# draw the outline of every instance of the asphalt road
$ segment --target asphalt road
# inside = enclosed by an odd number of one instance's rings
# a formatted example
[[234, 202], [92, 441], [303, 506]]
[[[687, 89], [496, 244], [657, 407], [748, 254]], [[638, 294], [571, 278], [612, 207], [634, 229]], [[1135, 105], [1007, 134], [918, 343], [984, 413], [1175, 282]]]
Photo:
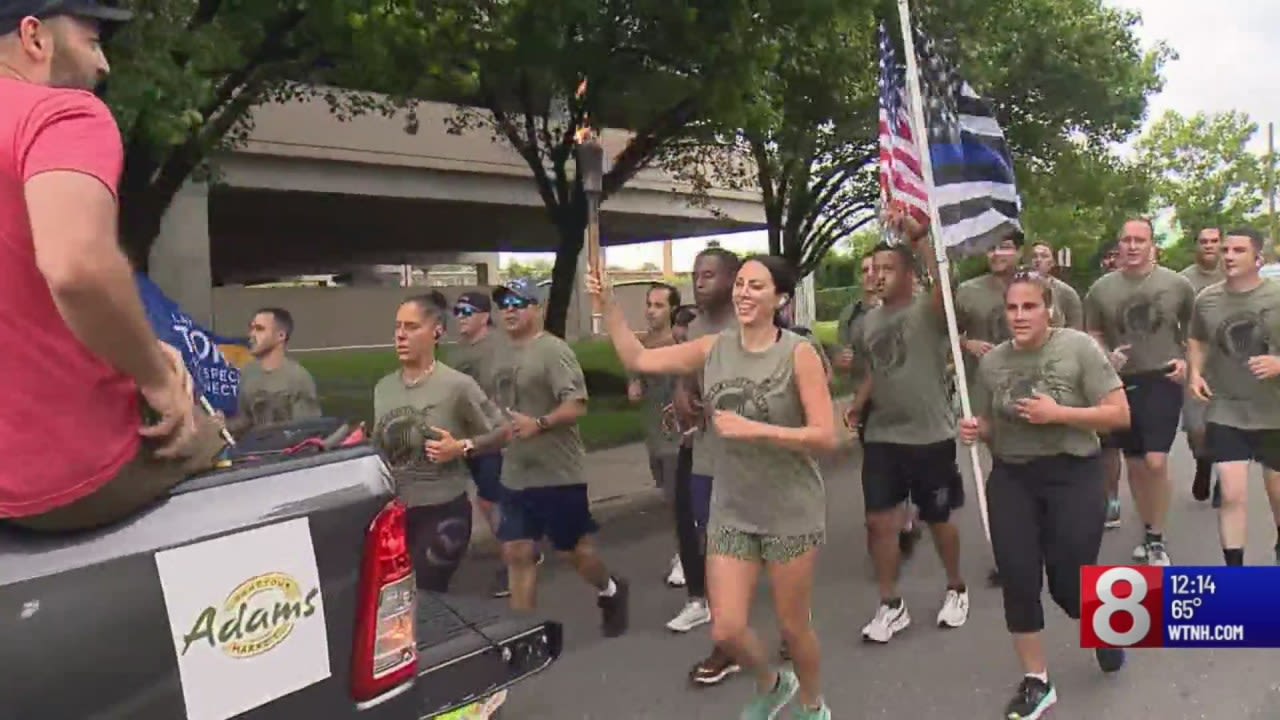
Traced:
[[[822, 638], [826, 695], [836, 719], [907, 718], [949, 720], [999, 718], [1020, 673], [1004, 627], [999, 591], [985, 587], [990, 558], [972, 496], [959, 517], [964, 544], [963, 566], [970, 585], [972, 612], [965, 628], [943, 631], [931, 624], [943, 591], [943, 575], [931, 544], [924, 539], [903, 575], [901, 590], [916, 623], [886, 646], [868, 646], [860, 640], [860, 629], [873, 613], [877, 599], [866, 549], [857, 461], [855, 455], [827, 467], [830, 507], [830, 539], [821, 558], [814, 614]], [[750, 692], [750, 681], [742, 675], [714, 688], [690, 688], [686, 670], [709, 649], [706, 626], [686, 635], [673, 635], [663, 626], [684, 602], [683, 591], [666, 588], [661, 581], [674, 548], [669, 523], [662, 511], [650, 508], [612, 519], [600, 536], [605, 559], [632, 582], [631, 632], [620, 640], [600, 637], [594, 596], [563, 562], [544, 565], [539, 605], [543, 612], [565, 624], [566, 650], [561, 659], [543, 674], [514, 688], [501, 716], [506, 720], [735, 719]], [[1055, 719], [1138, 718], [1235, 720], [1280, 718], [1280, 683], [1274, 650], [1145, 650], [1129, 652], [1129, 664], [1116, 675], [1102, 676], [1090, 652], [1078, 648], [1078, 628], [1045, 597], [1049, 665], [1060, 699], [1051, 714]], [[1192, 462], [1180, 438], [1172, 461], [1177, 491], [1167, 540], [1175, 565], [1221, 565], [1214, 511], [1190, 498]], [[1270, 563], [1276, 536], [1257, 469], [1250, 497], [1249, 564]], [[1105, 535], [1100, 563], [1126, 563], [1142, 529], [1125, 494], [1124, 526]], [[753, 617], [765, 640], [777, 640], [767, 588], [761, 588]], [[458, 590], [479, 589], [490, 575], [495, 561], [479, 558], [460, 576]]]

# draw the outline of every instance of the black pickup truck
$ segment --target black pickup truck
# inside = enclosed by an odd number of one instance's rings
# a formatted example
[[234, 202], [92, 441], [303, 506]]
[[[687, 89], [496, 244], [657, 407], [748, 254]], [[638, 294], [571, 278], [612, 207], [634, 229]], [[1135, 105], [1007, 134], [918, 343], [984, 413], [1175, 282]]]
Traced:
[[118, 526], [81, 534], [43, 536], [0, 525], [0, 720], [227, 720], [422, 720], [480, 701], [549, 666], [561, 653], [561, 627], [512, 615], [495, 600], [418, 593], [406, 547], [403, 507], [396, 501], [386, 465], [371, 448], [360, 446], [207, 473], [184, 482], [163, 502]]

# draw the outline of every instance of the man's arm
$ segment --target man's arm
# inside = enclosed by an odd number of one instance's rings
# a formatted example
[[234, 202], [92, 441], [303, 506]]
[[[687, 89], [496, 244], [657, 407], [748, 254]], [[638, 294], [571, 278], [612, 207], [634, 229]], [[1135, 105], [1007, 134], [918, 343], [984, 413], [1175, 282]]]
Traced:
[[59, 170], [39, 173], [25, 183], [24, 192], [31, 225], [37, 266], [48, 286], [57, 309], [73, 334], [92, 352], [135, 380], [141, 388], [159, 388], [172, 380], [155, 335], [145, 315], [130, 265], [118, 245], [115, 197], [108, 188], [92, 176], [80, 172]]
[[119, 130], [107, 107], [90, 96], [73, 94], [56, 97], [34, 111], [29, 134], [19, 138], [20, 170], [38, 270], [44, 278], [56, 306], [72, 333], [94, 353], [134, 379], [143, 390], [156, 391], [172, 382], [172, 375], [144, 312], [130, 266], [118, 243], [116, 188], [124, 162]]
[[298, 391], [294, 393], [291, 411], [291, 417], [295, 420], [322, 417], [322, 411], [318, 397], [318, 391], [313, 377], [306, 369], [299, 366], [301, 371], [298, 383]]

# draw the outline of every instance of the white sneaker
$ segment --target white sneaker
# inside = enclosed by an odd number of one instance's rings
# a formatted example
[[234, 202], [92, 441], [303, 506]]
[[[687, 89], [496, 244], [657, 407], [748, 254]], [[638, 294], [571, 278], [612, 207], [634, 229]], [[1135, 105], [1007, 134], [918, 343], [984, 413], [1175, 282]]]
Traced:
[[1148, 553], [1148, 548], [1145, 541], [1135, 547], [1132, 553], [1133, 560], [1143, 562], [1147, 561]]
[[1171, 565], [1171, 559], [1168, 553], [1164, 541], [1153, 542], [1148, 543], [1146, 557], [1146, 561], [1149, 566], [1157, 566], [1166, 567]]
[[939, 627], [950, 628], [958, 628], [964, 625], [967, 621], [970, 605], [967, 590], [959, 591], [948, 589], [945, 596], [943, 604], [937, 615], [936, 621]]
[[909, 627], [911, 620], [904, 602], [895, 609], [883, 603], [878, 606], [875, 616], [862, 630], [864, 640], [883, 644], [888, 642], [894, 635]]
[[681, 560], [678, 554], [672, 558], [670, 569], [665, 581], [669, 587], [680, 588], [686, 586], [686, 580]]
[[671, 632], [685, 633], [710, 622], [711, 616], [706, 600], [690, 600], [678, 614], [665, 625]]

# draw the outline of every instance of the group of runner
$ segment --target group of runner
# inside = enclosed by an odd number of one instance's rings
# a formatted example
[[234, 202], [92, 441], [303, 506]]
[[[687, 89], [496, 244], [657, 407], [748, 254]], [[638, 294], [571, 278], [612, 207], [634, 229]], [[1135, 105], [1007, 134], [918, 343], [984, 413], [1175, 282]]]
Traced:
[[[1181, 418], [1197, 463], [1192, 495], [1218, 504], [1224, 562], [1242, 565], [1248, 463], [1262, 464], [1273, 511], [1280, 525], [1280, 374], [1280, 285], [1259, 275], [1264, 238], [1251, 229], [1199, 232], [1195, 264], [1178, 273], [1161, 266], [1150, 221], [1130, 219], [1099, 253], [1103, 274], [1083, 296], [1053, 273], [1054, 249], [1043, 241], [1031, 245], [1031, 268], [1023, 267], [1024, 237], [1013, 232], [988, 253], [988, 273], [959, 285], [954, 296], [974, 417], [957, 421], [948, 381], [950, 356], [939, 276], [926, 228], [896, 210], [885, 225], [901, 242], [881, 244], [863, 258], [864, 294], [842, 315], [836, 368], [853, 375], [857, 389], [846, 420], [862, 442], [862, 484], [879, 601], [861, 636], [885, 644], [912, 621], [896, 585], [914, 508], [932, 536], [945, 572], [936, 625], [956, 629], [967, 622], [970, 596], [959, 570], [960, 536], [950, 517], [964, 505], [965, 489], [956, 461], [957, 443], [983, 443], [989, 456], [985, 490], [1007, 626], [1024, 673], [1002, 717], [1038, 719], [1057, 701], [1039, 634], [1043, 628], [1042, 583], [1047, 576], [1051, 598], [1072, 618], [1080, 618], [1080, 567], [1097, 562], [1104, 528], [1120, 526], [1119, 475], [1125, 471], [1144, 534], [1132, 557], [1152, 565], [1170, 565], [1166, 523], [1173, 493], [1167, 461]], [[741, 260], [718, 247], [700, 254], [694, 268], [695, 315], [684, 342], [671, 329], [680, 298], [673, 287], [656, 284], [647, 297], [649, 334], [638, 340], [597, 276], [587, 279], [621, 358], [638, 377], [634, 396], [650, 403], [655, 434], [668, 445], [651, 444], [655, 479], [672, 487], [681, 570], [690, 601], [667, 627], [680, 632], [711, 622], [713, 650], [690, 674], [694, 682], [711, 685], [744, 668], [753, 672], [758, 692], [741, 717], [772, 718], [798, 693], [798, 718], [830, 717], [821, 698], [817, 644], [808, 616], [813, 567], [824, 534], [825, 496], [816, 460], [835, 443], [822, 367], [803, 338], [774, 316], [794, 296], [795, 278], [776, 257]], [[772, 663], [744, 622], [761, 568], [770, 575], [784, 652], [795, 671]], [[1107, 673], [1122, 669], [1123, 650], [1097, 650], [1096, 662]]]

